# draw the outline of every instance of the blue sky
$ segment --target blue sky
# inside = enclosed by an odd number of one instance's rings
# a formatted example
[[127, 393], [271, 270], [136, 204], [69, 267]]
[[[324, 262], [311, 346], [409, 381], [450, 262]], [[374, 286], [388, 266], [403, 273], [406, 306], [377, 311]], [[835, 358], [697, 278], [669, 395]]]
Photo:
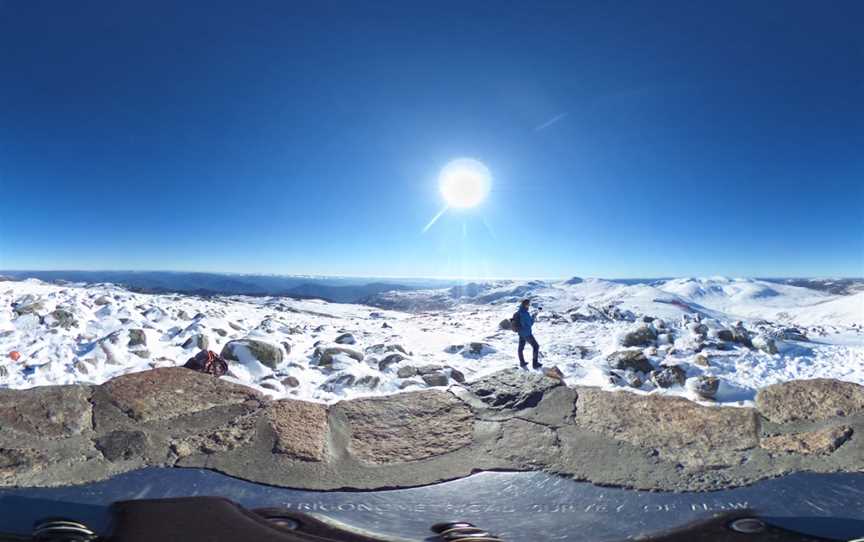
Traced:
[[[392, 276], [550, 277], [581, 276], [632, 277], [699, 275], [793, 276], [864, 275], [864, 43], [862, 2], [455, 2], [48, 2], [0, 1], [0, 269], [159, 269]], [[447, 162], [460, 156], [482, 160], [495, 176], [489, 198], [476, 209], [446, 213], [426, 234], [421, 229], [443, 207], [435, 177]]]

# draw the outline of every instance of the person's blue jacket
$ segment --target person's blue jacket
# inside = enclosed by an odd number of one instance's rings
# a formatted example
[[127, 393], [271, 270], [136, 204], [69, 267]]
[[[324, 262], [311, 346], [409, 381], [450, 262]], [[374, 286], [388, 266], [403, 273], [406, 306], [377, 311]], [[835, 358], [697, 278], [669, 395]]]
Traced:
[[529, 312], [525, 307], [520, 306], [518, 311], [520, 327], [518, 331], [520, 337], [527, 337], [532, 335], [532, 327], [534, 322], [533, 318]]

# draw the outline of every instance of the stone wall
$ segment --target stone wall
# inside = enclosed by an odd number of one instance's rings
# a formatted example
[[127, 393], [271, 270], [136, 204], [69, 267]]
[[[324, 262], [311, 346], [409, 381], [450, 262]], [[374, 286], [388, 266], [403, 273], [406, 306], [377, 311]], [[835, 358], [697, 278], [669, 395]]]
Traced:
[[644, 489], [703, 490], [736, 486], [794, 471], [864, 471], [864, 386], [831, 380], [798, 381], [767, 387], [758, 393], [755, 408], [703, 406], [681, 398], [567, 387], [554, 378], [514, 369], [446, 391], [426, 390], [381, 397], [355, 399], [327, 405], [289, 399], [273, 401], [251, 389], [182, 368], [163, 368], [118, 377], [99, 386], [62, 386], [0, 391], [0, 484], [7, 486], [51, 486], [94, 481], [146, 466], [200, 467], [267, 484], [313, 489], [406, 487], [433, 483], [491, 469], [544, 470], [598, 483]]

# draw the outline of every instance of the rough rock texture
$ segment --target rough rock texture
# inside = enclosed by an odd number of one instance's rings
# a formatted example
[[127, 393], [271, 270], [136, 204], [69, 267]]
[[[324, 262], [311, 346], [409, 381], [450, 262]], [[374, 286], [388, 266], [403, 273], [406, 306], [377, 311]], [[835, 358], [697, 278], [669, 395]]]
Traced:
[[632, 388], [639, 389], [643, 384], [642, 379], [635, 373], [629, 370], [622, 373], [624, 374], [614, 371], [610, 371], [609, 378], [610, 383], [621, 386], [628, 386]]
[[242, 415], [228, 419], [221, 425], [204, 429], [173, 439], [171, 443], [172, 450], [180, 458], [194, 454], [203, 454], [208, 455], [245, 449], [257, 436], [258, 420], [254, 415]]
[[519, 409], [536, 406], [547, 391], [562, 384], [560, 380], [533, 372], [527, 372], [521, 369], [515, 368], [499, 372], [477, 381], [467, 384], [466, 388], [488, 405], [496, 408]]
[[46, 438], [59, 438], [77, 435], [91, 427], [91, 406], [89, 402], [91, 391], [89, 386], [52, 386], [32, 388], [23, 390], [0, 389], [0, 437], [6, 437], [12, 432]]
[[687, 380], [686, 383], [687, 387], [697, 394], [700, 397], [704, 399], [713, 399], [716, 395], [719, 388], [720, 381], [718, 377], [701, 375]]
[[442, 372], [436, 372], [429, 373], [422, 375], [423, 381], [429, 386], [445, 386], [449, 384], [449, 379], [447, 375]]
[[274, 452], [284, 454], [288, 457], [306, 461], [322, 461], [324, 457], [328, 426], [327, 417], [327, 409], [325, 405], [297, 400], [282, 400], [274, 402], [267, 406], [265, 410], [270, 426], [276, 437]]
[[627, 347], [642, 346], [647, 345], [657, 338], [657, 332], [649, 325], [642, 325], [635, 329], [624, 334], [621, 338], [620, 342], [622, 346]]
[[78, 324], [73, 315], [70, 311], [59, 308], [48, 314], [45, 318], [45, 323], [50, 327], [60, 327], [64, 329], [69, 329]]
[[[694, 491], [734, 487], [796, 471], [859, 472], [864, 451], [864, 411], [853, 408], [861, 387], [833, 381], [787, 384], [764, 391], [760, 402], [764, 419], [752, 408], [706, 407], [679, 397], [610, 392], [595, 388], [574, 388], [539, 373], [514, 369], [446, 390], [418, 390], [385, 397], [350, 399], [328, 406], [287, 399], [274, 402], [248, 388], [179, 367], [125, 375], [98, 386], [61, 386], [19, 390], [0, 390], [0, 486], [48, 486], [90, 482], [149, 465], [207, 468], [255, 482], [312, 489], [411, 487], [466, 476], [479, 470], [543, 470], [600, 484], [651, 490]], [[790, 413], [797, 409], [825, 416], [811, 421], [794, 416], [789, 423], [768, 419], [766, 412]], [[450, 367], [421, 366], [421, 376], [443, 372], [453, 377]], [[354, 386], [375, 384], [358, 379]], [[403, 381], [422, 387], [419, 379]]]
[[502, 422], [501, 434], [498, 436], [496, 445], [493, 451], [494, 455], [513, 461], [530, 464], [541, 465], [548, 462], [558, 452], [557, 445], [557, 437], [554, 430], [545, 425], [516, 418]]
[[653, 366], [641, 350], [622, 350], [611, 354], [606, 358], [611, 368], [621, 370], [630, 370], [638, 372], [649, 373], [653, 370]]
[[650, 378], [655, 385], [662, 388], [668, 388], [676, 385], [680, 386], [684, 385], [686, 378], [686, 373], [683, 368], [677, 365], [671, 365], [673, 366], [663, 367], [657, 370], [651, 372]]
[[424, 459], [454, 451], [469, 445], [472, 439], [474, 421], [471, 411], [460, 401], [447, 392], [428, 390], [415, 393], [353, 400], [340, 403], [339, 408], [349, 422], [351, 430], [349, 450], [357, 459], [372, 463], [387, 463], [413, 461]]
[[363, 353], [353, 348], [343, 345], [332, 345], [324, 347], [318, 347], [316, 350], [316, 354], [319, 359], [319, 365], [332, 365], [334, 356], [340, 354], [344, 354], [358, 361], [363, 361], [364, 357]]
[[97, 448], [108, 461], [127, 460], [134, 459], [141, 456], [147, 446], [147, 437], [145, 433], [141, 431], [127, 431], [117, 430], [106, 434], [96, 439], [95, 443]]
[[418, 373], [417, 368], [413, 366], [402, 366], [397, 371], [397, 376], [400, 378], [410, 378], [416, 376]]
[[739, 452], [758, 446], [758, 419], [752, 408], [715, 408], [701, 406], [681, 397], [665, 397], [654, 395], [634, 395], [627, 392], [606, 392], [589, 388], [579, 388], [576, 412], [576, 423], [581, 427], [639, 446], [657, 449], [661, 456], [689, 465], [701, 465], [720, 466], [732, 464], [742, 456]]
[[163, 368], [120, 376], [103, 384], [96, 393], [95, 397], [104, 397], [131, 418], [140, 422], [171, 419], [183, 415], [206, 410], [214, 407], [242, 403], [251, 399], [260, 399], [261, 395], [250, 388], [230, 383], [205, 374], [179, 367]]
[[755, 403], [758, 410], [768, 420], [781, 423], [802, 420], [818, 421], [837, 416], [847, 416], [864, 413], [864, 387], [858, 384], [830, 379], [813, 379], [792, 381], [769, 386], [757, 391]]
[[841, 426], [815, 431], [786, 434], [763, 438], [759, 444], [762, 448], [775, 453], [820, 454], [828, 454], [833, 452], [846, 442], [853, 434], [853, 429], [848, 426]]

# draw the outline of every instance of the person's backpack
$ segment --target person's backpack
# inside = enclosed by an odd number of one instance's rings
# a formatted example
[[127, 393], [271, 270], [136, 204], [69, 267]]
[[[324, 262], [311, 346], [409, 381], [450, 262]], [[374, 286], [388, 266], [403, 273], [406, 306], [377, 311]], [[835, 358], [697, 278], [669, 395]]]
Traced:
[[214, 352], [207, 350], [203, 350], [188, 360], [184, 366], [186, 368], [213, 375], [219, 377], [225, 374], [228, 369], [228, 364], [226, 360]]
[[519, 311], [516, 311], [511, 318], [510, 321], [512, 331], [519, 333], [521, 327], [521, 320], [519, 315]]

